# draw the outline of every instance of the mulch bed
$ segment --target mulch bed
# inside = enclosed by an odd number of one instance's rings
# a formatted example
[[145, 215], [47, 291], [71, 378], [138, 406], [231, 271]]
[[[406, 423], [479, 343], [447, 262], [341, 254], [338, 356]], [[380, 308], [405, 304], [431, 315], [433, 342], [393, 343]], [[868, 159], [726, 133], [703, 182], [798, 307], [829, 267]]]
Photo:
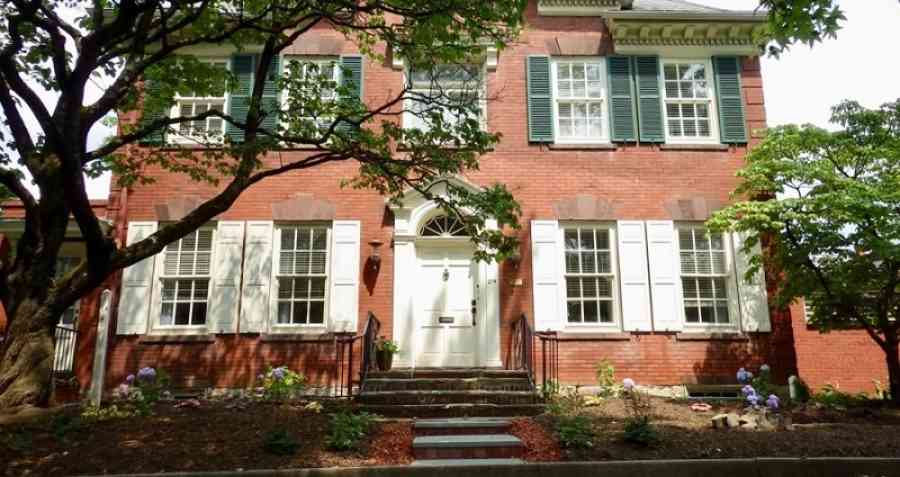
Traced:
[[525, 447], [525, 451], [523, 457], [526, 461], [559, 461], [562, 457], [562, 453], [557, 439], [551, 431], [531, 418], [520, 418], [512, 421], [510, 428], [510, 433], [522, 440]]
[[[199, 408], [176, 408], [168, 403], [157, 404], [152, 417], [132, 417], [72, 426], [63, 433], [49, 418], [22, 424], [0, 426], [0, 470], [0, 475], [12, 476], [33, 475], [63, 475], [218, 470], [388, 465], [409, 463], [412, 459], [412, 430], [409, 423], [379, 423], [357, 451], [338, 452], [327, 449], [325, 444], [330, 418], [326, 413], [316, 414], [299, 406], [259, 404], [236, 408], [223, 403], [203, 402]], [[286, 429], [300, 444], [296, 454], [288, 456], [273, 455], [263, 449], [264, 434], [274, 429]], [[78, 411], [65, 411], [74, 416]]]
[[[623, 442], [622, 436], [627, 415], [623, 401], [614, 399], [606, 401], [600, 406], [587, 408], [585, 412], [591, 418], [596, 436], [591, 449], [564, 449], [563, 460], [705, 459], [714, 458], [795, 457], [900, 457], [900, 410], [872, 408], [848, 410], [844, 411], [806, 407], [788, 412], [796, 424], [793, 431], [751, 431], [735, 429], [716, 430], [711, 428], [710, 420], [715, 414], [740, 410], [737, 403], [714, 404], [710, 412], [693, 412], [687, 402], [653, 399], [653, 422], [661, 440], [656, 446], [648, 447]], [[551, 432], [555, 427], [555, 418], [545, 415], [535, 419]]]

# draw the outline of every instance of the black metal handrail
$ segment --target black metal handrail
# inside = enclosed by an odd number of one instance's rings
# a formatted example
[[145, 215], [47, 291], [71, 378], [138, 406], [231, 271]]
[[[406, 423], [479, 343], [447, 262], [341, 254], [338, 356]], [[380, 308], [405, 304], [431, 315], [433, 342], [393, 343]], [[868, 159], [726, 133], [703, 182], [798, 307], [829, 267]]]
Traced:
[[513, 322], [512, 346], [510, 359], [507, 366], [512, 369], [525, 370], [532, 385], [537, 385], [535, 361], [535, 351], [534, 342], [535, 338], [539, 339], [541, 344], [540, 355], [540, 374], [541, 386], [540, 391], [545, 394], [554, 390], [559, 385], [559, 340], [556, 332], [548, 331], [535, 333], [525, 314]]
[[369, 370], [374, 369], [375, 363], [374, 357], [375, 351], [375, 342], [381, 327], [380, 321], [375, 317], [373, 313], [369, 312], [365, 328], [363, 334], [343, 334], [335, 336], [335, 372], [336, 382], [335, 397], [353, 397], [355, 360], [354, 362], [354, 349], [357, 342], [362, 342], [362, 359], [360, 365], [359, 383], [360, 391], [368, 375]]

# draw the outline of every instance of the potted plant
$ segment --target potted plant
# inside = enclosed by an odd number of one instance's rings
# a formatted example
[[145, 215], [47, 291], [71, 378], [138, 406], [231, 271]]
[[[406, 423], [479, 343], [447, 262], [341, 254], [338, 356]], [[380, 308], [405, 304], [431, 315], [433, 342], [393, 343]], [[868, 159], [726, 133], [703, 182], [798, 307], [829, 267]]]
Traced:
[[392, 366], [393, 355], [399, 351], [399, 347], [394, 341], [385, 339], [383, 336], [376, 343], [376, 363], [379, 370], [386, 371], [390, 370]]

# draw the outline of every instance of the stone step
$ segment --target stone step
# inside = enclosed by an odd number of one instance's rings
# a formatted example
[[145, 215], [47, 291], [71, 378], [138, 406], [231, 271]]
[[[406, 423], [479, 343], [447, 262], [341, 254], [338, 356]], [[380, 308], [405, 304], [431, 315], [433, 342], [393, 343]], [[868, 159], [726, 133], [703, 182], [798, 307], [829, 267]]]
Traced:
[[523, 444], [521, 440], [514, 436], [507, 434], [488, 434], [484, 435], [460, 435], [420, 436], [413, 439], [413, 454], [416, 459], [482, 459], [505, 458], [521, 458], [523, 451]]
[[366, 390], [358, 396], [359, 402], [365, 404], [386, 405], [393, 404], [397, 405], [414, 404], [488, 404], [511, 405], [532, 404], [538, 402], [539, 396], [531, 391], [486, 391], [482, 390], [468, 391], [451, 391], [433, 390], [411, 391], [370, 391]]
[[365, 387], [366, 391], [405, 391], [428, 390], [462, 391], [475, 390], [508, 391], [531, 391], [533, 387], [527, 377], [475, 377], [471, 378], [367, 378]]
[[493, 466], [526, 464], [525, 460], [512, 458], [497, 458], [493, 459], [436, 459], [416, 460], [410, 465], [415, 466], [432, 466], [436, 467], [451, 466]]
[[367, 380], [376, 379], [449, 379], [486, 378], [528, 378], [527, 372], [522, 370], [509, 370], [497, 368], [400, 368], [387, 371], [373, 371], [368, 374]]
[[543, 404], [507, 405], [485, 404], [464, 404], [429, 404], [395, 405], [361, 405], [359, 410], [380, 415], [389, 418], [432, 418], [463, 417], [509, 417], [534, 416], [542, 413], [546, 409]]
[[510, 419], [494, 418], [452, 418], [448, 419], [422, 419], [415, 421], [414, 426], [413, 424], [415, 436], [440, 435], [470, 435], [493, 434], [501, 434], [507, 432], [511, 424]]

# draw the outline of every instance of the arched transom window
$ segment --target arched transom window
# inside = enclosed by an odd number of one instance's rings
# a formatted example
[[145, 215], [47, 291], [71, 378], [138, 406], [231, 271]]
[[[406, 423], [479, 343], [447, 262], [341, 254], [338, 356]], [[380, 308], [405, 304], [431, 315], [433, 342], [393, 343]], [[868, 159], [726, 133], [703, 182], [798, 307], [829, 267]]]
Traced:
[[468, 236], [463, 222], [459, 218], [446, 215], [438, 215], [428, 220], [423, 226], [420, 233], [424, 237], [463, 237]]

